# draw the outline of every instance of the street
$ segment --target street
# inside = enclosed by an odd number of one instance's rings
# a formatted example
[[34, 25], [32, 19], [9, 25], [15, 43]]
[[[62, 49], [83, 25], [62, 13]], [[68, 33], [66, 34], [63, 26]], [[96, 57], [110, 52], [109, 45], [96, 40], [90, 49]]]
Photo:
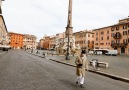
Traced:
[[[76, 69], [73, 67], [65, 65], [51, 61], [46, 59], [29, 54], [21, 50], [11, 50], [8, 52], [4, 53], [0, 55], [0, 90], [76, 90], [81, 89], [80, 87], [76, 87], [75, 85], [76, 75]], [[85, 85], [84, 83], [85, 88], [83, 89], [88, 90], [129, 90], [129, 84], [121, 81], [119, 81], [109, 78], [99, 75], [89, 72], [87, 72], [87, 74], [85, 78]]]

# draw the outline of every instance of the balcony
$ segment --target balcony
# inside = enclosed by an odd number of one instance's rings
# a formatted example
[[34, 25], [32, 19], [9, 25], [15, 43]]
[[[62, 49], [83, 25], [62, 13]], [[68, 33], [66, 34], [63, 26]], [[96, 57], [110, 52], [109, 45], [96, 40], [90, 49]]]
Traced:
[[121, 48], [122, 47], [127, 48], [128, 43], [115, 43], [110, 45], [112, 46], [110, 47], [115, 48]]
[[121, 39], [122, 37], [121, 33], [119, 32], [118, 32], [112, 37], [115, 39]]

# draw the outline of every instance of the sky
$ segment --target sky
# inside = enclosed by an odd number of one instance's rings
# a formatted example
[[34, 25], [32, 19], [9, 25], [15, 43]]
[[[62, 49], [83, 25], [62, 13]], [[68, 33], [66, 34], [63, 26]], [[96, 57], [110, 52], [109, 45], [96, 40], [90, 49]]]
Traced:
[[[31, 34], [36, 36], [38, 42], [45, 34], [49, 36], [54, 35], [58, 34], [56, 33], [61, 33], [65, 32], [67, 23], [68, 11], [68, 6], [69, 0], [6, 0], [2, 2], [2, 12], [6, 25], [8, 31], [10, 32], [14, 32], [24, 34]], [[77, 32], [83, 30], [91, 30], [108, 26], [118, 23], [118, 20], [126, 18], [129, 16], [129, 0], [73, 0], [73, 4], [72, 19], [73, 32]]]

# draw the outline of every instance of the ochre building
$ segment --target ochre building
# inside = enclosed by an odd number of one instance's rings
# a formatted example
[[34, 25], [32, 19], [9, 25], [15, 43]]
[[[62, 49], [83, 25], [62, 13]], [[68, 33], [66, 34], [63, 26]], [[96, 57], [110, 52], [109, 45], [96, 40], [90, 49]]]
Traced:
[[129, 55], [129, 18], [124, 18], [126, 19], [118, 20], [120, 21], [116, 24], [109, 26], [97, 29], [95, 29], [93, 30], [94, 34], [94, 48], [97, 49], [107, 49], [114, 50], [118, 50], [118, 54], [122, 54]]
[[22, 49], [23, 47], [23, 34], [20, 34], [11, 32], [9, 33], [8, 33], [10, 41], [10, 44], [11, 48], [18, 49]]
[[79, 44], [82, 50], [83, 49], [87, 49], [89, 51], [94, 49], [94, 33], [91, 31], [84, 30], [82, 31], [81, 31], [73, 33], [73, 35], [75, 38], [75, 43], [76, 45]]

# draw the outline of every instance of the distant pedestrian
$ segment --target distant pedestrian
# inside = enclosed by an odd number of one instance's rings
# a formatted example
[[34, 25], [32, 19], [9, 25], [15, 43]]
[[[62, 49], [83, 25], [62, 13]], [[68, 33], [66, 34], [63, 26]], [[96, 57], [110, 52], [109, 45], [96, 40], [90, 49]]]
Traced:
[[36, 54], [40, 53], [38, 52], [37, 50]]
[[45, 58], [45, 52], [42, 52], [43, 58]]
[[79, 87], [84, 88], [84, 84], [83, 86], [84, 82], [84, 79], [86, 71], [88, 71], [88, 63], [86, 55], [86, 51], [82, 50], [81, 54], [77, 56], [76, 61], [75, 62], [77, 66], [76, 69], [77, 78], [76, 82], [76, 86], [81, 86]]

